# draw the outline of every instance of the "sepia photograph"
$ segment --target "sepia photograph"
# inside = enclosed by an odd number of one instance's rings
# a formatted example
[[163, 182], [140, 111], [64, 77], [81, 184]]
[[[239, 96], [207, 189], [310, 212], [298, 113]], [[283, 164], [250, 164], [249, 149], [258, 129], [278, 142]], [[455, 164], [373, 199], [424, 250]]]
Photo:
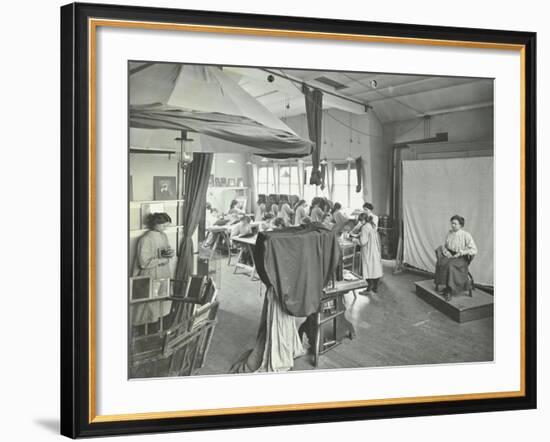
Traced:
[[494, 359], [494, 196], [493, 165], [494, 79], [416, 74], [306, 70], [272, 67], [205, 65], [144, 60], [128, 62], [129, 167], [128, 230], [128, 378], [151, 378], [348, 369], [440, 364], [491, 363]]

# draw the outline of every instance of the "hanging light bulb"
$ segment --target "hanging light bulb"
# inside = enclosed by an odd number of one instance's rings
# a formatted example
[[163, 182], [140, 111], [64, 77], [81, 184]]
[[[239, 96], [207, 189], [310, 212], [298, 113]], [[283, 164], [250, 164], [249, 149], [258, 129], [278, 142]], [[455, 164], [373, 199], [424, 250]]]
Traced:
[[250, 166], [254, 164], [249, 160], [244, 163], [248, 166]]
[[227, 160], [227, 163], [230, 164], [235, 164], [235, 160], [234, 160], [231, 158]]
[[322, 165], [326, 165], [328, 163], [326, 159], [324, 159], [320, 161], [321, 166]]
[[180, 161], [183, 167], [185, 167], [193, 161], [192, 151], [189, 146], [190, 142], [194, 141], [193, 139], [187, 138], [187, 132], [183, 130], [181, 132], [181, 136], [174, 139], [175, 143], [179, 143], [180, 155]]
[[268, 162], [268, 159], [264, 157], [264, 158], [261, 159], [261, 162], [265, 162], [263, 163]]

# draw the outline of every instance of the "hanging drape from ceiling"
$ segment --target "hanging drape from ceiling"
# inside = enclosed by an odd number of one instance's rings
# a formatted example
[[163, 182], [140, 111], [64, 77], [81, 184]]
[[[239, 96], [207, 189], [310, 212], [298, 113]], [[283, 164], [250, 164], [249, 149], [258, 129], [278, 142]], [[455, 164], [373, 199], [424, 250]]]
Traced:
[[322, 136], [322, 101], [323, 93], [317, 89], [310, 90], [304, 83], [301, 88], [305, 98], [306, 115], [309, 137], [313, 144], [313, 149], [311, 154], [312, 158], [312, 170], [310, 178], [310, 184], [318, 186], [322, 184], [321, 172], [319, 169], [321, 150]]
[[303, 139], [292, 133], [264, 126], [249, 118], [241, 116], [227, 115], [213, 112], [209, 113], [190, 110], [155, 104], [155, 105], [134, 106], [130, 108], [130, 123], [132, 127], [146, 129], [161, 129], [184, 130], [195, 132], [250, 147], [250, 151], [255, 154], [279, 158], [303, 157], [309, 155], [312, 151], [311, 142]]
[[183, 239], [180, 247], [179, 256], [176, 269], [176, 281], [186, 281], [190, 275], [194, 273], [193, 235], [197, 228], [200, 220], [206, 209], [206, 196], [212, 164], [213, 157], [213, 153], [193, 153], [193, 162], [189, 165], [185, 175], [184, 203], [182, 216], [183, 232]]
[[250, 148], [246, 152], [277, 158], [302, 157], [311, 154], [311, 142], [298, 136], [294, 131], [272, 113], [218, 66], [176, 64], [172, 63], [131, 63], [129, 80], [130, 124], [132, 128], [148, 129], [183, 130], [199, 133]]
[[357, 179], [356, 193], [357, 193], [361, 192], [362, 186], [362, 176], [363, 172], [362, 157], [359, 157], [355, 159]]

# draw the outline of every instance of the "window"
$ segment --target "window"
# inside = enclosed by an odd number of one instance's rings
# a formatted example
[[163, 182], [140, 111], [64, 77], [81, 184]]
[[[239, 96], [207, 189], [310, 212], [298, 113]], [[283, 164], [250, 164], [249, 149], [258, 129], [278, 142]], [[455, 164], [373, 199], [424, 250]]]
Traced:
[[267, 195], [275, 193], [273, 179], [273, 174], [272, 167], [265, 165], [267, 166], [258, 166], [258, 179], [257, 188], [258, 194], [263, 194]]
[[281, 165], [280, 167], [279, 165], [279, 193], [282, 194], [289, 194], [290, 192], [290, 181], [291, 183], [290, 167], [285, 165]]
[[362, 192], [356, 192], [357, 181], [356, 164], [351, 162], [349, 163], [339, 163], [334, 165], [334, 176], [333, 199], [334, 202], [340, 202], [343, 207], [347, 207], [355, 209], [361, 207], [363, 203]]

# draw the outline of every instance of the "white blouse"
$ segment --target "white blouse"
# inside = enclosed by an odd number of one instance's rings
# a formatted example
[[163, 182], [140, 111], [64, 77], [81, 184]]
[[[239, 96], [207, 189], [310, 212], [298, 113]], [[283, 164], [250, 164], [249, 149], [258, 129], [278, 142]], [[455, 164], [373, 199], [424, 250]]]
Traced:
[[456, 232], [451, 230], [447, 235], [445, 243], [445, 247], [456, 254], [454, 256], [472, 255], [476, 255], [478, 250], [471, 234], [463, 229], [461, 229]]

